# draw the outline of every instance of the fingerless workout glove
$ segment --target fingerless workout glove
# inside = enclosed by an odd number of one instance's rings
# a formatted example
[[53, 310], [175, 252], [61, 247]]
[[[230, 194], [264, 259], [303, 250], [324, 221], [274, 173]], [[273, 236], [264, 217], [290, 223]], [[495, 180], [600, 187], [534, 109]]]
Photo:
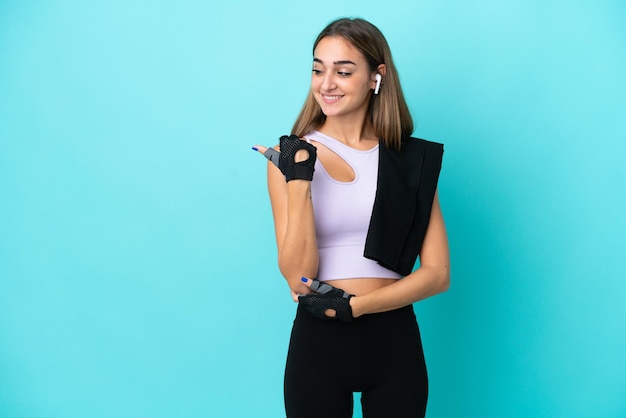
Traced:
[[[296, 135], [286, 136], [280, 137], [280, 145], [281, 153], [272, 148], [268, 148], [263, 155], [277, 167], [281, 170], [287, 181], [295, 179], [312, 180], [316, 158], [316, 147], [305, 141], [300, 140]], [[304, 149], [308, 152], [308, 156], [307, 160], [300, 162], [295, 162], [295, 154], [299, 149]]]
[[[344, 322], [349, 322], [353, 320], [352, 309], [349, 302], [354, 295], [349, 294], [343, 290], [317, 280], [313, 280], [310, 287], [315, 293], [298, 296], [299, 302], [304, 308], [307, 311], [314, 316], [321, 319], [338, 319]], [[326, 309], [333, 309], [337, 315], [333, 318], [325, 315]]]
[[[314, 167], [316, 159], [316, 147], [307, 142], [302, 140], [296, 135], [285, 136], [285, 135], [280, 137], [280, 150], [278, 166], [281, 171], [285, 176], [287, 182], [295, 179], [299, 179], [311, 181], [313, 177]], [[308, 153], [308, 158], [300, 162], [295, 162], [295, 156], [297, 151], [305, 149]]]

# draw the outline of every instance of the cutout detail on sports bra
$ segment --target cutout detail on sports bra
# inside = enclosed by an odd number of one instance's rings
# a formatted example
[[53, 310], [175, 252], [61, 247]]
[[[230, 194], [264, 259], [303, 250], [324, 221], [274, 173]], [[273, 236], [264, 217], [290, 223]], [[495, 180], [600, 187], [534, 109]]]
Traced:
[[319, 142], [314, 140], [307, 140], [317, 147], [317, 158], [320, 163], [328, 175], [334, 180], [338, 182], [348, 183], [353, 182], [356, 178], [356, 173], [354, 169], [351, 165], [335, 152]]

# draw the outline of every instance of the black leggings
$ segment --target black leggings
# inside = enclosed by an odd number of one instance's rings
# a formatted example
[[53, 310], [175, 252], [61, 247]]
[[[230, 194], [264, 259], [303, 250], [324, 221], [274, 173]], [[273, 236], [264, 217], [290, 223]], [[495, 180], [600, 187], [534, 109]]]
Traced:
[[284, 387], [287, 418], [350, 418], [353, 412], [353, 392], [362, 392], [361, 401], [364, 418], [424, 418], [428, 392], [428, 380], [418, 325], [411, 305], [403, 308], [378, 314], [365, 315], [349, 323], [314, 318], [299, 306], [294, 322], [286, 365]]

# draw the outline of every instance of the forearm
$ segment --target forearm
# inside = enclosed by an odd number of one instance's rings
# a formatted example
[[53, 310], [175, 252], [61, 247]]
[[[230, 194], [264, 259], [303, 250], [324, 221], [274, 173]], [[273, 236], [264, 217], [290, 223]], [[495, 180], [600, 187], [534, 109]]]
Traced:
[[426, 265], [419, 268], [409, 275], [388, 286], [383, 287], [365, 295], [353, 297], [350, 303], [352, 307], [354, 318], [366, 314], [382, 312], [400, 308], [443, 292], [447, 290], [449, 286], [449, 265], [431, 266]]
[[374, 313], [397, 309], [427, 298], [447, 290], [450, 282], [450, 258], [446, 231], [436, 191], [433, 203], [429, 224], [420, 252], [420, 259], [421, 267], [405, 277], [388, 286], [383, 287], [365, 295], [352, 298], [351, 303], [355, 317], [369, 313]]
[[283, 241], [279, 248], [278, 261], [280, 270], [284, 277], [291, 283], [298, 283], [301, 277], [315, 278], [317, 274], [319, 261], [314, 221], [313, 207], [310, 195], [310, 182], [294, 180], [288, 183], [287, 222], [286, 229]]

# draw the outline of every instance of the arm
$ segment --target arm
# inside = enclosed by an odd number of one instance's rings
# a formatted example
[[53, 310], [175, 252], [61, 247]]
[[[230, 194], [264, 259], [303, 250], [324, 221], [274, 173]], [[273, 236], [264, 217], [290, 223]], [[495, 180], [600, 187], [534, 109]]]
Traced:
[[394, 283], [362, 296], [355, 296], [349, 301], [355, 318], [364, 314], [382, 312], [396, 309], [445, 291], [449, 288], [450, 276], [450, 266], [448, 242], [443, 217], [436, 191], [434, 199], [429, 223], [420, 254], [420, 267], [409, 275]]
[[[268, 163], [268, 187], [274, 222], [278, 254], [278, 263], [280, 271], [287, 281], [291, 290], [297, 294], [307, 294], [312, 291], [300, 281], [302, 276], [312, 278], [317, 277], [318, 265], [318, 254], [312, 204], [310, 192], [311, 182], [304, 180], [293, 180], [286, 182], [285, 177], [274, 164]], [[264, 152], [263, 147], [259, 147], [259, 151]]]

